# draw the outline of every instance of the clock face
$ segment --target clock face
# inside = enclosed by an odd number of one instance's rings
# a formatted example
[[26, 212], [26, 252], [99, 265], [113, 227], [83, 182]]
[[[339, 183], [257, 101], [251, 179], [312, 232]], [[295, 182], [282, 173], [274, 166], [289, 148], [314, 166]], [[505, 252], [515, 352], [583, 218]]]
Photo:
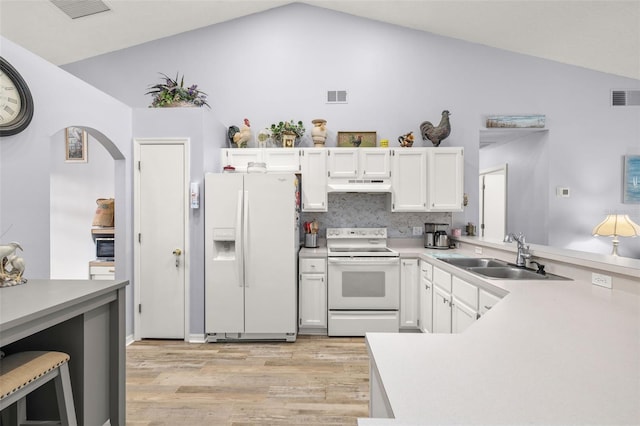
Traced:
[[33, 115], [33, 101], [28, 87], [20, 75], [4, 58], [0, 57], [0, 136], [10, 136], [18, 133], [25, 129], [29, 124]]
[[19, 115], [22, 104], [21, 98], [15, 83], [10, 79], [8, 75], [3, 72], [0, 75], [0, 121], [1, 125], [6, 126], [15, 122]]

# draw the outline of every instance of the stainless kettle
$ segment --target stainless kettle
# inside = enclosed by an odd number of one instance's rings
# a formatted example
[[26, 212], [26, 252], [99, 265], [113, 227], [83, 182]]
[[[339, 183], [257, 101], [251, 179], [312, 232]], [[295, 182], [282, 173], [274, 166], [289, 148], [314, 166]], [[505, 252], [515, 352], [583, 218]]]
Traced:
[[446, 232], [447, 231], [436, 231], [434, 236], [435, 242], [435, 246], [438, 247], [449, 247], [449, 238]]

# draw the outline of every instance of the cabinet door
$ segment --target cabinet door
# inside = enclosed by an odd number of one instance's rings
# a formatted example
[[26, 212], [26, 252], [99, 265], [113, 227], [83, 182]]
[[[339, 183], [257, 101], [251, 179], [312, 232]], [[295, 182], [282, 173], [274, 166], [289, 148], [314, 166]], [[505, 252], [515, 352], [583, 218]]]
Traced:
[[400, 328], [409, 328], [414, 329], [418, 328], [419, 322], [419, 271], [417, 259], [405, 259], [401, 261], [400, 280]]
[[477, 320], [478, 315], [476, 311], [470, 307], [465, 304], [454, 296], [453, 298], [451, 310], [452, 320], [452, 333], [461, 333]]
[[230, 165], [234, 167], [237, 172], [246, 172], [248, 163], [251, 162], [263, 162], [263, 150], [259, 148], [227, 148], [222, 150], [222, 166]]
[[432, 265], [424, 261], [420, 261], [420, 288], [419, 292], [420, 296], [420, 304], [419, 308], [420, 316], [420, 329], [424, 332], [432, 333], [433, 329], [433, 285], [431, 281], [432, 269]]
[[382, 148], [360, 148], [360, 173], [363, 179], [381, 179], [390, 177], [390, 150]]
[[300, 159], [301, 163], [301, 173], [302, 211], [322, 211], [326, 212], [328, 208], [327, 189], [327, 150], [324, 148], [308, 148], [302, 150]]
[[300, 275], [299, 292], [299, 326], [311, 328], [327, 328], [327, 291], [325, 274], [306, 274], [304, 273]]
[[392, 166], [391, 170], [392, 190], [392, 212], [423, 212], [427, 210], [427, 151], [423, 148], [405, 148], [403, 149], [393, 149], [391, 160]]
[[451, 295], [435, 285], [433, 295], [433, 333], [451, 333], [452, 328], [451, 309]]
[[463, 182], [464, 178], [463, 174], [464, 166], [462, 148], [439, 148], [430, 148], [429, 156], [428, 177], [428, 201], [429, 211], [444, 211], [448, 212], [457, 211], [462, 211], [463, 207]]
[[354, 179], [358, 177], [358, 148], [337, 148], [335, 149], [329, 149], [328, 156], [329, 161], [328, 164], [329, 176], [333, 178], [339, 178]]
[[501, 300], [501, 298], [486, 291], [480, 288], [479, 293], [479, 315], [483, 315], [489, 310], [497, 303]]
[[267, 172], [296, 172], [300, 171], [300, 149], [294, 148], [283, 149], [281, 148], [265, 148], [263, 151], [263, 157], [267, 167]]

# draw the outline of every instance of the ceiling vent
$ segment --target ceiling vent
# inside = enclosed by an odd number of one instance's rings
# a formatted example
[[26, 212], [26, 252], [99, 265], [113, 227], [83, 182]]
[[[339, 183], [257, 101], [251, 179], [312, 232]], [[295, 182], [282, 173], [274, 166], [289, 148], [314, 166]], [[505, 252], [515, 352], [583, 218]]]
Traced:
[[611, 106], [640, 106], [640, 90], [612, 90], [611, 95]]
[[61, 10], [68, 16], [73, 19], [87, 16], [111, 10], [105, 3], [100, 0], [50, 0], [53, 4]]
[[327, 103], [347, 103], [347, 91], [345, 90], [335, 90], [331, 91], [327, 91]]

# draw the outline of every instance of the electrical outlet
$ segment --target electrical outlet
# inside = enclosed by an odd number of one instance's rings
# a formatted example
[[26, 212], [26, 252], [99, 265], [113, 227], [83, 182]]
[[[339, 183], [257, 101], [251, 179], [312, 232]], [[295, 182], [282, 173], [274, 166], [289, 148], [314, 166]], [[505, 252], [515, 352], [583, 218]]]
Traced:
[[413, 234], [414, 236], [418, 236], [423, 234], [423, 228], [420, 226], [415, 226], [417, 227], [413, 227]]
[[610, 276], [597, 273], [592, 273], [592, 284], [611, 289], [612, 287], [612, 277]]
[[482, 247], [475, 247], [475, 253], [478, 254], [482, 254]]

